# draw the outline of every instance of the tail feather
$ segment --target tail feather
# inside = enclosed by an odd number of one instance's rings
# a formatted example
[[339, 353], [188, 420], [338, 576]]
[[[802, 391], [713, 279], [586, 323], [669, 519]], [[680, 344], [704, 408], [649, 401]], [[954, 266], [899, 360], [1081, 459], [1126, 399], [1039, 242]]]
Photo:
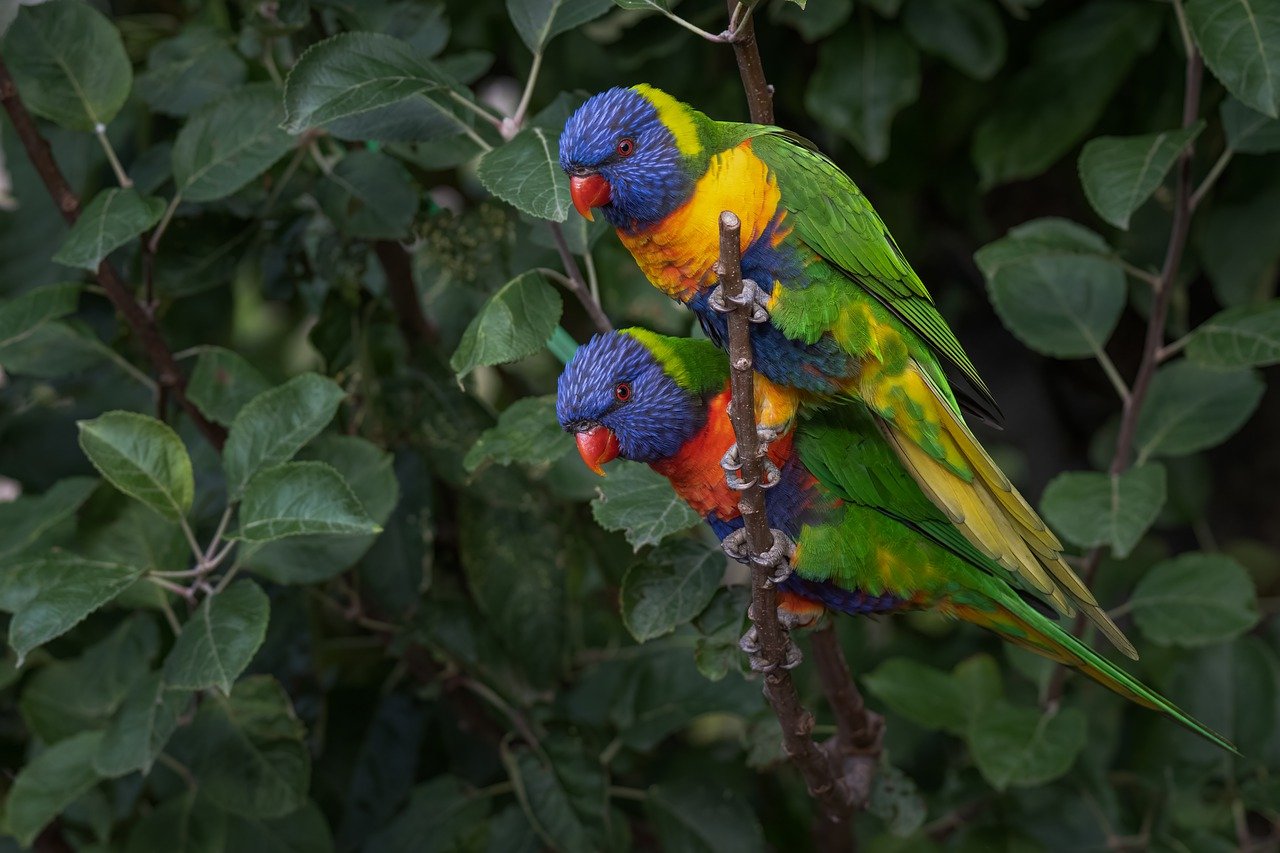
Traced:
[[1225, 738], [1179, 708], [1167, 699], [1094, 651], [1022, 600], [1010, 595], [1007, 601], [980, 606], [953, 604], [953, 612], [959, 618], [993, 631], [1005, 639], [1050, 659], [1073, 668], [1126, 699], [1158, 712], [1223, 749], [1239, 754], [1235, 746]]
[[[1062, 544], [1000, 470], [924, 371], [917, 368], [914, 374], [933, 396], [924, 402], [925, 416], [934, 418], [972, 472], [972, 477], [962, 477], [953, 466], [933, 456], [890, 421], [884, 421], [884, 432], [904, 464], [925, 493], [978, 550], [1024, 580], [1033, 589], [1049, 598], [1063, 615], [1073, 615], [1073, 603], [1129, 658], [1138, 659], [1134, 647], [1098, 604], [1094, 596], [1062, 558]], [[876, 390], [864, 388], [874, 397]]]

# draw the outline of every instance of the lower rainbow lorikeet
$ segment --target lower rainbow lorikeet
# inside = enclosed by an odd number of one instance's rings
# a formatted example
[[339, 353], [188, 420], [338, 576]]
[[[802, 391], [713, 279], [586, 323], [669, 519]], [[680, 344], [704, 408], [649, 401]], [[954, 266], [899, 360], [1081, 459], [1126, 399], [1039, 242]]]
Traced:
[[[1054, 622], [1051, 609], [1029, 592], [1012, 587], [997, 564], [966, 540], [911, 478], [864, 404], [850, 402], [804, 413], [767, 449], [781, 480], [765, 492], [767, 523], [793, 540], [790, 570], [778, 582], [780, 620], [791, 626], [810, 623], [827, 610], [856, 615], [931, 610], [987, 628], [1008, 641], [1076, 669], [1124, 697], [1159, 712], [1222, 747], [1234, 751], [1230, 743], [1101, 656]], [[662, 336], [639, 328], [597, 336], [579, 349], [558, 380], [557, 415], [562, 427], [573, 434], [585, 463], [600, 474], [604, 463], [618, 457], [645, 463], [669, 480], [679, 496], [704, 518], [722, 541], [742, 529], [737, 495], [724, 480], [719, 462], [735, 438], [726, 409], [731, 399], [727, 359], [711, 342]]]
[[[560, 140], [560, 164], [569, 177], [572, 202], [588, 219], [599, 208], [655, 287], [694, 310], [711, 340], [727, 347], [726, 319], [717, 301], [718, 218], [721, 211], [732, 210], [742, 222], [742, 271], [757, 307], [751, 338], [759, 379], [757, 417], [763, 428], [784, 432], [800, 407], [853, 397], [866, 403], [895, 454], [928, 497], [978, 550], [1021, 578], [1067, 616], [1078, 606], [1121, 651], [1136, 659], [1136, 652], [1063, 559], [1061, 544], [980, 445], [961, 417], [961, 404], [988, 420], [999, 420], [999, 411], [980, 377], [881, 219], [850, 177], [803, 138], [775, 127], [716, 121], [654, 87], [643, 85], [608, 90], [587, 100], [569, 119]], [[956, 396], [943, 370], [959, 376]]]

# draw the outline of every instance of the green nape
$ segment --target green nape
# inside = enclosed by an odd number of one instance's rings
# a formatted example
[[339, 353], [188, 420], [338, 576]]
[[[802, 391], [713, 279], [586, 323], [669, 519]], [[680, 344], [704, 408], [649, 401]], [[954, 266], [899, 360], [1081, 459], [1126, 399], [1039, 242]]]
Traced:
[[729, 378], [728, 356], [711, 342], [706, 340], [666, 336], [638, 327], [619, 330], [634, 338], [653, 354], [667, 375], [679, 386], [690, 393], [702, 394], [723, 389]]

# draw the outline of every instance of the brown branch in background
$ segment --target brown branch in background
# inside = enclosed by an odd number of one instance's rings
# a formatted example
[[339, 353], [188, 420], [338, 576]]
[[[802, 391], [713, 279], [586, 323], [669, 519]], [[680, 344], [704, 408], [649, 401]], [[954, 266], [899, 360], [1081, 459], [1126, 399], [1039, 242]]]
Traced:
[[[97, 280], [117, 310], [125, 319], [152, 363], [159, 387], [166, 389], [215, 448], [220, 450], [226, 437], [225, 429], [205, 418], [186, 395], [186, 379], [179, 369], [168, 346], [151, 316], [135, 299], [113, 266], [105, 259], [98, 265]], [[81, 212], [80, 200], [70, 187], [53, 157], [50, 147], [39, 131], [21, 99], [16, 86], [4, 62], [0, 59], [0, 98], [31, 161], [64, 219], [74, 225]]]
[[397, 242], [389, 240], [377, 240], [372, 244], [383, 271], [387, 286], [387, 292], [403, 337], [412, 350], [423, 343], [435, 343], [438, 339], [438, 331], [423, 312], [413, 274], [412, 258], [407, 250]]
[[[748, 102], [751, 121], [758, 124], [774, 124], [773, 88], [766, 82], [750, 10], [745, 9], [741, 12], [745, 16], [738, 37], [732, 42], [743, 86]], [[732, 18], [740, 4], [737, 0], [728, 0], [728, 8]]]
[[549, 222], [551, 233], [567, 275], [567, 285], [585, 309], [598, 332], [606, 333], [612, 330], [613, 326], [599, 303], [591, 292], [573, 255], [569, 248], [559, 223]]
[[[730, 415], [742, 468], [743, 479], [754, 484], [743, 491], [738, 507], [743, 517], [752, 572], [751, 617], [759, 638], [762, 659], [774, 667], [764, 675], [764, 694], [780, 722], [785, 751], [804, 778], [810, 794], [816, 799], [825, 822], [844, 828], [838, 835], [852, 839], [848, 822], [857, 805], [867, 801], [870, 778], [868, 774], [866, 790], [853, 791], [844, 783], [843, 760], [833, 760], [832, 750], [822, 748], [810, 738], [815, 718], [801, 703], [789, 671], [780, 666], [785, 660], [788, 639], [777, 618], [777, 602], [774, 588], [767, 580], [773, 568], [760, 564], [756, 558], [770, 550], [774, 540], [766, 519], [764, 493], [758, 484], [765, 478], [755, 422], [753, 357], [750, 343], [749, 306], [737, 305], [728, 315], [729, 358], [731, 370], [731, 400]], [[732, 304], [742, 293], [740, 220], [727, 210], [720, 215], [720, 254], [716, 269], [726, 304]]]
[[[1117, 441], [1109, 469], [1111, 476], [1119, 476], [1130, 468], [1139, 417], [1156, 370], [1162, 360], [1161, 353], [1170, 303], [1187, 241], [1192, 210], [1191, 168], [1195, 143], [1189, 143], [1178, 158], [1172, 226], [1163, 265], [1154, 285], [1154, 300], [1148, 321], [1142, 356], [1130, 395], [1125, 399]], [[1194, 46], [1190, 46], [1186, 63], [1182, 126], [1187, 129], [1198, 121], [1203, 67], [1202, 58]], [[1092, 584], [1104, 552], [1100, 546], [1089, 551], [1083, 563], [1081, 573], [1085, 585]], [[1046, 690], [1046, 702], [1053, 705], [1061, 698], [1067, 667], [1058, 666]], [[1085, 627], [1085, 617], [1081, 612], [1075, 619], [1073, 633], [1079, 636]]]

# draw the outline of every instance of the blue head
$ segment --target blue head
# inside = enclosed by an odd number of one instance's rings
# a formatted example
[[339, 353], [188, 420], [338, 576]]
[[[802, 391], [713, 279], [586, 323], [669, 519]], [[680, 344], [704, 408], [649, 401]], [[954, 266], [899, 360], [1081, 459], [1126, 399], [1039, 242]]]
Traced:
[[614, 88], [591, 97], [569, 118], [560, 139], [560, 165], [570, 177], [572, 200], [581, 214], [590, 219], [592, 207], [599, 207], [613, 227], [632, 232], [661, 220], [687, 201], [694, 187], [695, 178], [705, 167], [705, 129], [711, 124], [706, 117], [659, 90], [643, 84], [632, 88]]
[[[597, 335], [579, 349], [558, 380], [557, 417], [564, 430], [574, 433], [584, 462], [600, 474], [602, 464], [618, 456], [641, 462], [655, 462], [674, 456], [705, 424], [706, 408], [702, 393], [684, 388], [668, 374], [657, 356], [639, 339], [626, 331]], [[645, 337], [657, 339], [649, 333], [639, 333]]]

